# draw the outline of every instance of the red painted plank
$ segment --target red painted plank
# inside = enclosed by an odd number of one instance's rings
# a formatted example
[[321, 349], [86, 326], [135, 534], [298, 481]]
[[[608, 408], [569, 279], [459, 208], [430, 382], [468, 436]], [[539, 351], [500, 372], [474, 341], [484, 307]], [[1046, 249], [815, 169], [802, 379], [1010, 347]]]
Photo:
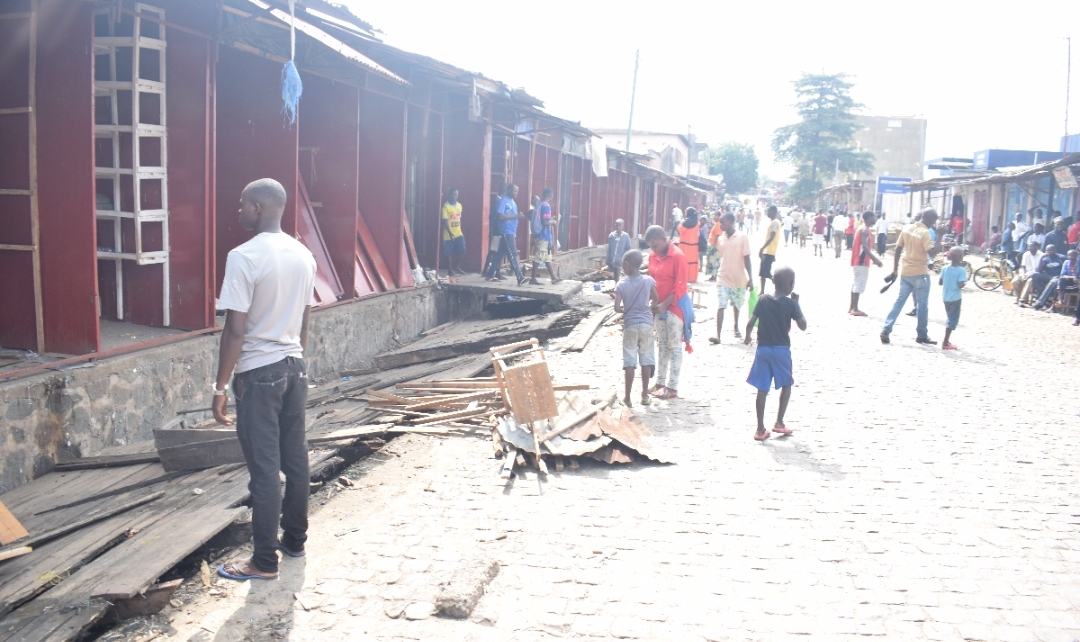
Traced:
[[368, 227], [362, 212], [358, 212], [356, 219], [356, 228], [358, 244], [374, 268], [381, 287], [383, 291], [396, 289], [392, 274], [381, 253], [378, 245], [375, 241]]
[[[37, 78], [39, 211], [42, 264], [42, 285], [46, 349], [53, 352], [81, 354], [99, 350], [99, 323], [96, 304], [97, 280], [93, 129], [93, 55], [91, 5], [60, 0], [39, 0], [38, 61]], [[32, 297], [23, 304], [33, 306]]]

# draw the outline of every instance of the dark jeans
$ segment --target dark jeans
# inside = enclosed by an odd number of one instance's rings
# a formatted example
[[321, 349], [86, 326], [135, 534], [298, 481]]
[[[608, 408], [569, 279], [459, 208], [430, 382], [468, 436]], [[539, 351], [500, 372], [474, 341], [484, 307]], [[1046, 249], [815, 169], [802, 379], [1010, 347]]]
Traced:
[[852, 249], [854, 234], [845, 233], [846, 245], [846, 249]]
[[[262, 571], [269, 573], [278, 571], [278, 559], [276, 550], [279, 521], [283, 531], [282, 542], [291, 550], [303, 550], [308, 524], [307, 514], [310, 478], [305, 428], [305, 411], [308, 381], [302, 358], [288, 357], [277, 362], [235, 375], [233, 385], [237, 408], [237, 433], [249, 472], [249, 488], [252, 500], [253, 564]], [[284, 501], [282, 497], [279, 470], [286, 476]]]
[[883, 233], [878, 233], [877, 238], [877, 252], [879, 256], [883, 256], [885, 254], [887, 245], [887, 234]]
[[516, 244], [516, 234], [502, 234], [499, 249], [490, 266], [490, 274], [486, 274], [489, 278], [493, 277], [498, 270], [504, 257], [508, 259], [518, 281], [524, 280], [523, 274], [519, 262]]

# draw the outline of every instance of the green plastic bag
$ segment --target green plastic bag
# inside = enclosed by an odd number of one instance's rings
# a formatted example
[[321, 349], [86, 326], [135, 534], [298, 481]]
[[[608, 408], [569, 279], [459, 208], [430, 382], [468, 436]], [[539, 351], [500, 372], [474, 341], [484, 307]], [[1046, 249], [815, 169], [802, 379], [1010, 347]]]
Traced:
[[[748, 309], [748, 313], [751, 317], [753, 315], [758, 299], [757, 289], [751, 289], [749, 294]], [[758, 324], [758, 320], [756, 320], [754, 325], [756, 328]]]

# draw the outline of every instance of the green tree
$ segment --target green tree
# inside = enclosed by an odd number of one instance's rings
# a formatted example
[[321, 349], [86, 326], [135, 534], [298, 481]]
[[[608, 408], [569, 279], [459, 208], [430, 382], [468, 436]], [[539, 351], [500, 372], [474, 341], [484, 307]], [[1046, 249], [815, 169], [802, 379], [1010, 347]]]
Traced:
[[814, 196], [822, 186], [819, 174], [832, 174], [838, 166], [840, 173], [873, 172], [873, 157], [870, 153], [856, 150], [853, 144], [854, 134], [858, 127], [854, 112], [864, 107], [851, 98], [850, 91], [853, 85], [846, 74], [804, 74], [794, 84], [797, 97], [796, 107], [801, 118], [800, 122], [778, 128], [774, 133], [772, 148], [778, 161], [793, 163], [797, 169], [790, 195], [795, 200], [803, 200]]
[[706, 155], [710, 174], [721, 174], [726, 187], [726, 191], [733, 194], [743, 193], [758, 186], [758, 171], [759, 161], [752, 145], [741, 144], [736, 142], [730, 142], [708, 148]]

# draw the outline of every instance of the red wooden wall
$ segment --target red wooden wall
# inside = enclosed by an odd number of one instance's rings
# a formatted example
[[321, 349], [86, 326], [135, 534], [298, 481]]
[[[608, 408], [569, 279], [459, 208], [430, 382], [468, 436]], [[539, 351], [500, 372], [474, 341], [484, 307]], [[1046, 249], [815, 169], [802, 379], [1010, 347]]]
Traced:
[[491, 192], [498, 188], [491, 185], [491, 154], [492, 136], [491, 125], [467, 121], [464, 100], [458, 105], [452, 101], [446, 117], [443, 145], [443, 189], [455, 188], [459, 189], [459, 201], [462, 205], [462, 226], [466, 239], [467, 251], [465, 266], [468, 270], [479, 271], [482, 267], [488, 248], [488, 223]]
[[[295, 234], [297, 180], [298, 126], [285, 124], [281, 111], [280, 79], [281, 64], [224, 47], [220, 47], [217, 73], [217, 141], [216, 250], [217, 262], [215, 292], [219, 291], [228, 252], [253, 236], [240, 227], [237, 214], [242, 190], [249, 182], [262, 178], [272, 178], [282, 183], [288, 195], [282, 227], [287, 233]], [[301, 106], [301, 119], [307, 103]]]
[[[355, 87], [335, 83], [309, 73], [304, 79], [304, 93], [299, 119], [300, 171], [311, 200], [323, 204], [313, 209], [333, 264], [349, 299], [353, 296], [352, 291], [356, 237], [357, 198], [359, 179], [358, 157], [359, 149], [359, 93]], [[309, 148], [317, 148], [314, 154]]]
[[407, 262], [404, 245], [403, 207], [404, 203], [404, 166], [406, 119], [405, 102], [372, 92], [361, 91], [359, 114], [359, 208], [386, 263], [390, 267], [397, 287], [407, 287], [413, 284], [410, 272], [403, 268]]

